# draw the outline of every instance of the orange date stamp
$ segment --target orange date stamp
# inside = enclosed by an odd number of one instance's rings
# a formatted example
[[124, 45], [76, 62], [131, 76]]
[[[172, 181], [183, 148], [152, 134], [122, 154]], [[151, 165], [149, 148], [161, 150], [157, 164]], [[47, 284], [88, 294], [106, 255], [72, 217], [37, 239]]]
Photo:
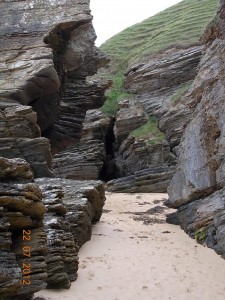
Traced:
[[27, 242], [31, 240], [31, 230], [23, 230], [22, 238], [23, 242], [23, 255], [24, 261], [22, 261], [22, 268], [21, 266], [22, 272], [22, 282], [23, 286], [26, 285], [30, 285], [31, 283], [30, 277], [31, 269], [31, 264], [26, 262], [25, 259], [27, 260], [28, 259], [31, 257], [31, 247], [27, 245], [26, 246]]

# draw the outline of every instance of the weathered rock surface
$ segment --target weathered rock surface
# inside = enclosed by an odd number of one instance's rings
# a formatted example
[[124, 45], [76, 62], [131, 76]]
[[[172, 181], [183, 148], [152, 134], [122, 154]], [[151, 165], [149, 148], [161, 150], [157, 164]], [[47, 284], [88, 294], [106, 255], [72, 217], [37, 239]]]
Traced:
[[181, 225], [187, 232], [198, 239], [201, 243], [205, 242], [224, 257], [225, 250], [224, 237], [224, 217], [225, 213], [224, 190], [224, 147], [225, 143], [224, 128], [224, 99], [225, 95], [224, 82], [225, 81], [224, 74], [225, 67], [224, 62], [224, 56], [225, 36], [224, 32], [225, 8], [225, 1], [221, 0], [220, 5], [216, 19], [216, 26], [211, 27], [211, 39], [209, 36], [204, 40], [208, 43], [203, 57], [200, 64], [198, 74], [195, 79], [190, 92], [194, 105], [194, 112], [192, 113], [190, 121], [185, 130], [179, 150], [179, 164], [169, 189], [169, 197], [168, 206], [178, 208], [178, 213]]
[[50, 146], [49, 141], [45, 138], [40, 138], [33, 139], [25, 138], [20, 139], [6, 138], [0, 139], [0, 156], [10, 159], [18, 158], [27, 160], [26, 161], [30, 164], [34, 177], [44, 177], [42, 176], [54, 177], [54, 174], [52, 170], [52, 156], [50, 150]]
[[89, 110], [87, 111], [83, 125], [82, 132], [81, 141], [94, 140], [100, 140], [104, 142], [105, 144], [109, 143], [107, 139], [112, 135], [113, 125], [114, 125], [113, 118], [105, 115], [98, 109], [92, 109], [94, 110]]
[[160, 118], [159, 123], [159, 129], [164, 132], [165, 132], [165, 137], [169, 144], [171, 148], [172, 149], [180, 144], [180, 141], [186, 126], [190, 120], [193, 109], [193, 103], [190, 103], [192, 98], [190, 93], [188, 93], [183, 96], [180, 97], [177, 102], [170, 106], [169, 110]]
[[[172, 166], [168, 174], [168, 179], [174, 171], [174, 165], [176, 162], [177, 148], [186, 125], [189, 121], [193, 110], [198, 103], [194, 100], [195, 92], [188, 101], [185, 95], [187, 87], [191, 86], [191, 82], [197, 74], [197, 68], [202, 54], [203, 46], [198, 45], [185, 48], [173, 48], [156, 55], [153, 57], [129, 68], [126, 74], [125, 87], [128, 91], [136, 94], [132, 98], [120, 104], [118, 112], [116, 116], [114, 131], [115, 137], [117, 142], [114, 163], [116, 167], [116, 173], [118, 177], [133, 175], [142, 170], [151, 170], [150, 173], [161, 168], [165, 165]], [[135, 139], [129, 136], [133, 130], [139, 128], [148, 122], [153, 117], [158, 123], [158, 128], [165, 133], [165, 142], [160, 135], [160, 141], [150, 143], [150, 139], [151, 131], [148, 136], [141, 136], [141, 130], [139, 134], [141, 137]], [[157, 184], [155, 191], [159, 191]], [[162, 185], [163, 191], [165, 190], [165, 185]], [[146, 191], [145, 185], [142, 191]], [[152, 135], [154, 136], [155, 126]], [[177, 100], [173, 102], [173, 98]], [[150, 191], [154, 191], [152, 187]], [[164, 182], [169, 183], [169, 180]], [[189, 87], [189, 94], [191, 92]]]
[[31, 167], [33, 172], [33, 176], [50, 176], [50, 177], [54, 176], [52, 170], [51, 171], [52, 157], [50, 151], [49, 141], [45, 138], [40, 137], [40, 129], [37, 124], [37, 116], [30, 106], [16, 105], [9, 105], [7, 108], [7, 102], [6, 100], [5, 107], [0, 107], [0, 156], [10, 159], [18, 158], [26, 160]]
[[148, 120], [148, 117], [142, 106], [141, 106], [139, 102], [135, 101], [135, 99], [129, 99], [129, 98], [119, 102], [119, 110], [116, 116], [116, 118], [114, 128], [114, 133], [116, 140], [116, 142], [118, 146], [128, 137], [129, 133], [145, 124]]
[[46, 257], [48, 277], [47, 280], [47, 288], [69, 288], [72, 280], [73, 281], [77, 278], [78, 262], [78, 250], [83, 244], [91, 238], [91, 231], [92, 223], [100, 220], [105, 200], [104, 188], [101, 182], [87, 181], [76, 181], [56, 178], [54, 179], [45, 178], [41, 179], [35, 179], [43, 193], [43, 201], [47, 210], [44, 220], [44, 226], [47, 237], [48, 252]]
[[165, 113], [166, 113], [170, 106], [170, 99], [173, 94], [175, 94], [180, 85], [193, 79], [197, 73], [197, 67], [201, 57], [203, 46], [193, 46], [188, 48], [180, 49], [173, 48], [166, 51], [161, 54], [158, 54], [155, 58], [151, 59], [146, 63], [141, 63], [137, 66], [134, 66], [127, 70], [127, 75], [125, 85], [128, 91], [138, 94], [138, 99], [149, 115], [153, 115], [160, 117]]
[[[99, 108], [105, 101], [104, 92], [111, 82], [91, 82], [85, 78], [96, 73], [97, 69], [107, 63], [109, 59], [93, 45], [96, 37], [92, 24], [92, 16], [90, 15], [89, 0], [45, 1], [28, 0], [22, 1], [13, 1], [3, 0], [0, 4], [0, 36], [1, 40], [0, 51], [0, 161], [0, 253], [1, 257], [0, 288], [0, 298], [22, 300], [29, 299], [33, 293], [47, 287], [68, 288], [77, 275], [78, 261], [78, 248], [91, 237], [91, 223], [99, 220], [105, 200], [103, 185], [99, 182], [84, 183], [58, 179], [51, 180], [47, 178], [41, 179], [34, 184], [33, 177], [54, 177], [52, 166], [52, 155], [61, 151], [80, 140], [84, 118], [87, 110]], [[30, 284], [22, 285], [23, 263], [30, 264], [31, 268], [29, 275]], [[23, 229], [30, 233], [30, 239], [26, 245], [29, 250], [29, 257], [24, 257]], [[95, 154], [93, 160], [98, 156], [97, 167], [104, 155], [104, 143]], [[83, 154], [89, 142], [85, 141], [83, 147]], [[95, 166], [91, 172], [101, 172]]]
[[147, 193], [166, 192], [169, 184], [173, 176], [175, 171], [175, 167], [169, 167], [166, 165], [160, 165], [162, 166], [153, 167], [141, 170], [134, 173], [134, 175], [129, 176], [116, 179], [108, 182], [107, 184], [107, 188], [110, 192], [139, 193]]
[[60, 153], [55, 155], [54, 159], [53, 168], [56, 176], [63, 178], [79, 180], [93, 180], [99, 179], [105, 160], [105, 155], [106, 157], [104, 143], [99, 140], [91, 140], [89, 141], [85, 141], [70, 147]]
[[196, 69], [201, 58], [202, 46], [193, 46], [188, 48], [182, 49], [177, 49], [175, 48], [169, 49], [161, 54], [158, 54], [157, 56], [146, 63], [141, 64], [138, 66], [134, 66], [127, 70], [126, 85], [125, 84], [126, 89], [132, 92], [136, 92], [152, 91], [169, 88], [190, 80], [196, 75]]
[[28, 179], [33, 179], [33, 175], [30, 169], [30, 165], [27, 162], [27, 161], [17, 158], [13, 159], [8, 159], [1, 157], [0, 158], [0, 179], [5, 180], [3, 179], [10, 178], [11, 180]]
[[122, 144], [119, 149], [116, 159], [117, 168], [121, 171], [122, 176], [126, 176], [133, 175], [137, 171], [143, 170], [152, 167], [154, 167], [166, 164], [170, 165], [175, 162], [175, 158], [170, 151], [169, 145], [166, 141], [161, 143], [152, 144], [148, 143], [145, 139], [136, 139], [133, 137], [128, 137]]
[[[0, 289], [1, 295], [5, 299], [30, 299], [32, 294], [46, 287], [63, 288], [69, 288], [71, 282], [77, 278], [78, 262], [78, 251], [80, 246], [91, 238], [91, 227], [93, 222], [97, 222], [100, 219], [105, 200], [104, 188], [102, 182], [86, 181], [74, 181], [56, 178], [54, 179], [48, 178], [36, 179], [36, 183], [15, 183], [15, 177], [26, 180], [30, 179], [31, 171], [26, 161], [18, 160], [10, 160], [1, 158], [0, 171], [2, 183], [0, 185], [0, 241], [1, 265], [0, 280], [1, 284]], [[24, 238], [24, 230], [26, 230], [26, 238]], [[6, 182], [13, 179], [13, 183]], [[14, 161], [17, 163], [12, 165]]]
[[[79, 142], [81, 138], [82, 134], [82, 128], [85, 121], [85, 115], [87, 110], [94, 109], [101, 107], [106, 99], [104, 95], [105, 89], [109, 88], [110, 82], [88, 82], [83, 78], [79, 79], [75, 78], [68, 78], [64, 95], [60, 104], [60, 113], [56, 121], [52, 127], [45, 131], [45, 136], [49, 138], [51, 142], [52, 148], [52, 153], [57, 153], [72, 145]], [[79, 78], [79, 74], [77, 74], [78, 78]]]
[[[32, 174], [27, 162], [18, 159], [10, 160], [1, 158], [1, 163], [0, 170], [2, 183], [0, 185], [0, 200], [1, 240], [0, 246], [1, 258], [1, 268], [0, 279], [1, 285], [0, 290], [1, 296], [11, 300], [14, 295], [18, 299], [27, 299], [35, 292], [46, 287], [47, 267], [44, 257], [47, 251], [46, 240], [46, 235], [43, 226], [43, 218], [46, 211], [44, 204], [42, 202], [42, 195], [38, 186], [33, 183], [15, 183], [17, 175], [20, 180], [24, 179], [26, 180], [32, 178]], [[24, 241], [24, 230], [29, 233]], [[6, 182], [13, 179], [14, 183], [8, 183]], [[28, 275], [28, 277], [21, 277]]]

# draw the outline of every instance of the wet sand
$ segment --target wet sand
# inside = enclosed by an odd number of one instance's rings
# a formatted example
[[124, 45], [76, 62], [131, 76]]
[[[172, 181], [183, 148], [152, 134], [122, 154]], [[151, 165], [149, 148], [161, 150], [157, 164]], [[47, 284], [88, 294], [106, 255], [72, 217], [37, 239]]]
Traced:
[[92, 239], [81, 248], [79, 255], [80, 259], [79, 276], [76, 282], [74, 282], [69, 290], [44, 290], [35, 295], [50, 300], [145, 300], [224, 300], [225, 296], [225, 260], [221, 259], [214, 251], [198, 244], [190, 238], [177, 226], [165, 223], [165, 215], [173, 211], [163, 207], [163, 201], [167, 198], [167, 194], [112, 194], [108, 193], [103, 215], [100, 222], [93, 227]]

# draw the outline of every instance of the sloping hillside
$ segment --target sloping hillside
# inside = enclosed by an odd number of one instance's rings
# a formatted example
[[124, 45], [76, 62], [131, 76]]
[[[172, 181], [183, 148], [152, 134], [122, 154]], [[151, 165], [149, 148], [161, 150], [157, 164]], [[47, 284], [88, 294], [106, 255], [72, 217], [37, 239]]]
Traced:
[[197, 43], [206, 26], [215, 13], [218, 4], [218, 0], [185, 0], [169, 8], [143, 21], [128, 28], [106, 41], [101, 47], [110, 57], [112, 60], [114, 71], [118, 71], [118, 69], [124, 68], [148, 56], [156, 53], [172, 46], [185, 46]]

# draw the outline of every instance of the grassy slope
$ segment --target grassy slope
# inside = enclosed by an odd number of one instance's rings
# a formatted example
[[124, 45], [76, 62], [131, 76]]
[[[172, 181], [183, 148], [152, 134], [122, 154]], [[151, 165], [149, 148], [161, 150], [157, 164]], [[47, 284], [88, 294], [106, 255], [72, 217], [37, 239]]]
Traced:
[[165, 140], [165, 134], [160, 131], [157, 126], [158, 122], [157, 121], [154, 117], [150, 117], [148, 122], [146, 124], [135, 130], [130, 133], [130, 136], [132, 136], [138, 139], [139, 138], [143, 138], [149, 141], [148, 142], [148, 143], [153, 145], [159, 143], [160, 143]]
[[[171, 7], [160, 13], [126, 29], [108, 40], [100, 47], [111, 57], [111, 77], [114, 83], [107, 95], [108, 99], [101, 110], [108, 115], [115, 115], [118, 108], [117, 102], [126, 92], [123, 88], [124, 75], [126, 68], [134, 63], [142, 61], [147, 57], [151, 56], [172, 46], [185, 46], [198, 43], [199, 39], [203, 32], [206, 26], [215, 14], [219, 0], [185, 0]], [[158, 138], [157, 123], [150, 121], [142, 128], [140, 128], [131, 134], [137, 137], [146, 136], [146, 130], [154, 132], [158, 142], [162, 137]], [[182, 89], [179, 93], [184, 93]], [[177, 99], [171, 99], [173, 102]], [[184, 90], [187, 89], [185, 84]], [[109, 77], [109, 69], [107, 75]]]
[[199, 38], [203, 32], [207, 24], [214, 15], [218, 4], [218, 0], [185, 0], [163, 11], [152, 17], [130, 27], [106, 41], [101, 47], [101, 49], [110, 55], [115, 71], [126, 69], [128, 65], [137, 62], [144, 57], [154, 54], [173, 45], [180, 45], [184, 46], [198, 42]]

